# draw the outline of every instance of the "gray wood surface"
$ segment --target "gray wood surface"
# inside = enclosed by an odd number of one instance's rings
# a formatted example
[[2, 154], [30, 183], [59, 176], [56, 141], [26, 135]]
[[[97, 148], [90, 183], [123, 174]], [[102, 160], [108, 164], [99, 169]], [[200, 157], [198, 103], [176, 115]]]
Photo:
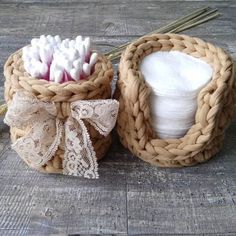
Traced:
[[[236, 121], [231, 125], [227, 133], [223, 150], [211, 160], [204, 164], [189, 168], [177, 169], [165, 169], [150, 166], [135, 157], [122, 147], [115, 133], [113, 144], [105, 159], [101, 161], [99, 166], [100, 180], [87, 180], [57, 175], [47, 175], [36, 172], [28, 168], [10, 148], [9, 133], [8, 127], [0, 120], [0, 235], [64, 235], [73, 234], [88, 235], [92, 234], [123, 235], [236, 235]], [[190, 35], [198, 36], [210, 41], [224, 48], [236, 59], [236, 1], [162, 1], [96, 0], [82, 1], [68, 0], [21, 0], [0, 0], [0, 99], [3, 99], [3, 65], [9, 54], [28, 43], [30, 38], [44, 34], [58, 34], [64, 37], [72, 37], [79, 34], [91, 36], [96, 43], [107, 43], [118, 45], [153, 30], [194, 9], [207, 5], [218, 8], [223, 13], [222, 17], [185, 32]], [[107, 50], [104, 46], [99, 50]]]

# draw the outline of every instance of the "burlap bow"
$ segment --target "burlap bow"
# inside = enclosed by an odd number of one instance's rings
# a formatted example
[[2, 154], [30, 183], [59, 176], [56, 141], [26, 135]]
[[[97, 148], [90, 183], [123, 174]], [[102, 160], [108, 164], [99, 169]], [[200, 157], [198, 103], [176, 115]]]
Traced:
[[79, 100], [71, 103], [70, 106], [71, 111], [69, 117], [64, 121], [57, 117], [57, 110], [55, 104], [51, 102], [44, 102], [40, 101], [25, 91], [18, 91], [14, 96], [12, 102], [10, 103], [4, 120], [9, 126], [27, 129], [27, 132], [12, 145], [13, 149], [32, 167], [38, 169], [44, 165], [54, 156], [60, 145], [62, 145], [65, 151], [63, 161], [63, 174], [78, 176], [82, 176], [86, 178], [98, 178], [96, 155], [86, 127], [83, 121], [84, 119], [88, 122], [100, 133], [105, 136], [108, 135], [115, 125], [119, 105], [117, 101], [112, 99], [100, 100]]

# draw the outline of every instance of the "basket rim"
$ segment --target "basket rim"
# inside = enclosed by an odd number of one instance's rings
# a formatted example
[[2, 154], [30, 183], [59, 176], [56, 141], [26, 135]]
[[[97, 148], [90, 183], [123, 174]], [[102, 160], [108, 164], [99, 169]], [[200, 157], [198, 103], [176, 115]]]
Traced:
[[[4, 70], [5, 82], [16, 84], [14, 90], [17, 90], [21, 87], [29, 91], [38, 97], [42, 98], [44, 96], [53, 97], [57, 96], [56, 101], [75, 100], [75, 96], [79, 100], [79, 93], [83, 94], [87, 93], [91, 93], [96, 90], [104, 86], [108, 86], [113, 77], [113, 67], [110, 61], [102, 53], [98, 52], [98, 60], [95, 65], [93, 74], [89, 76], [86, 80], [76, 81], [70, 81], [63, 83], [57, 83], [53, 81], [49, 81], [42, 79], [38, 79], [31, 76], [26, 72], [23, 65], [22, 54], [22, 48], [17, 51], [11, 54], [8, 58], [4, 66]], [[65, 99], [60, 99], [59, 96], [64, 96]], [[74, 96], [74, 98], [70, 97]]]
[[[49, 85], [55, 85], [59, 87], [62, 87], [62, 90], [65, 86], [62, 85], [75, 84], [80, 86], [80, 85], [85, 83], [89, 81], [93, 81], [99, 73], [98, 67], [97, 64], [99, 65], [100, 64], [103, 62], [108, 62], [108, 59], [106, 59], [105, 55], [97, 51], [93, 50], [94, 53], [95, 51], [98, 55], [98, 60], [94, 66], [94, 70], [92, 74], [86, 79], [78, 81], [70, 81], [62, 83], [58, 83], [53, 81], [49, 81], [44, 79], [42, 79], [35, 77], [30, 76], [29, 73], [24, 70], [23, 72], [28, 74], [25, 77], [25, 79], [29, 79], [33, 80], [42, 81], [42, 84]], [[8, 58], [4, 66], [4, 72], [9, 64], [14, 56], [15, 55], [20, 54], [20, 57], [22, 57], [22, 51], [24, 47], [16, 51], [11, 54]]]

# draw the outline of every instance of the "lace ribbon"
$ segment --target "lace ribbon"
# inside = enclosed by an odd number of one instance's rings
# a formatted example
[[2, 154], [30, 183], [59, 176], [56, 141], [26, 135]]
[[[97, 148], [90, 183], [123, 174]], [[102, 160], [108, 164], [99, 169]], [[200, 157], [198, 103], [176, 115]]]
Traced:
[[63, 161], [63, 174], [69, 175], [80, 176], [87, 178], [98, 178], [98, 166], [95, 152], [86, 127], [83, 120], [88, 122], [100, 133], [105, 136], [109, 134], [115, 125], [118, 112], [119, 103], [115, 100], [110, 99], [102, 100], [80, 100], [71, 103], [71, 114], [64, 122], [57, 117], [57, 112], [55, 104], [50, 102], [44, 102], [40, 101], [27, 92], [20, 90], [14, 96], [12, 101], [9, 105], [4, 121], [10, 126], [20, 128], [24, 127], [27, 131], [25, 135], [17, 140], [12, 147], [27, 164], [33, 168], [38, 169], [47, 163], [55, 154], [58, 148], [64, 138], [65, 151]]

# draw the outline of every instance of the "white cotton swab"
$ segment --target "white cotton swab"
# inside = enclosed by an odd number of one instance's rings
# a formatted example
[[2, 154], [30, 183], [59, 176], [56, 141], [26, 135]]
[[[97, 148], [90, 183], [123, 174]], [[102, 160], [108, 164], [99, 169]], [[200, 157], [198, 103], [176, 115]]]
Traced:
[[55, 81], [55, 71], [62, 70], [60, 71], [64, 71], [63, 65], [62, 67], [59, 63], [58, 65], [58, 61], [54, 60], [55, 61], [52, 61], [50, 68], [50, 73], [49, 80], [51, 81]]
[[30, 69], [32, 66], [30, 62], [30, 59], [29, 61], [25, 61], [24, 63], [24, 67], [26, 71], [26, 72], [30, 73]]
[[43, 43], [43, 45], [47, 43], [47, 39], [45, 35], [41, 35], [39, 41], [42, 46]]
[[30, 46], [26, 46], [22, 48], [22, 53], [24, 54], [28, 54], [28, 53]]
[[39, 72], [41, 77], [43, 78], [47, 75], [48, 71], [48, 67], [47, 64], [43, 63], [40, 63], [39, 68]]
[[54, 51], [51, 45], [47, 45], [44, 47], [42, 47], [42, 44], [39, 51], [39, 54], [41, 61], [47, 64], [50, 64], [52, 60], [53, 52]]
[[78, 81], [80, 78], [80, 68], [72, 68], [70, 71], [70, 75], [72, 78], [73, 79], [76, 81]]
[[37, 71], [35, 67], [33, 65], [29, 68], [30, 74], [33, 78], [38, 78], [40, 75], [39, 71]]
[[61, 55], [58, 55], [56, 62], [57, 64], [63, 68], [64, 68], [64, 64], [65, 65], [67, 60], [65, 56], [63, 54], [59, 54]]
[[91, 55], [89, 63], [91, 67], [97, 62], [98, 58], [98, 54], [96, 53], [92, 53], [92, 55]]
[[82, 36], [80, 35], [76, 37], [76, 44], [79, 45], [82, 43]]
[[62, 44], [63, 47], [68, 48], [69, 46], [69, 41], [71, 41], [67, 38], [68, 39], [64, 39], [61, 44]]
[[89, 37], [86, 37], [83, 43], [84, 43], [85, 49], [85, 55], [87, 56], [88, 55], [90, 51], [91, 41]]
[[55, 82], [60, 83], [62, 81], [63, 75], [63, 71], [57, 68], [56, 68], [54, 72], [54, 80]]
[[47, 59], [47, 64], [51, 63], [53, 57], [54, 51], [53, 46], [48, 44], [48, 45], [45, 46], [46, 55]]
[[70, 40], [69, 43], [69, 48], [74, 48], [76, 43], [76, 41], [74, 40]]
[[33, 59], [33, 58], [37, 60], [41, 59], [40, 58], [39, 51], [38, 53], [38, 48], [36, 47], [30, 47], [28, 53], [29, 57]]
[[40, 39], [36, 38], [33, 38], [31, 41], [31, 45], [35, 47], [39, 46], [40, 42]]
[[77, 57], [78, 59], [79, 53], [76, 49], [71, 49], [73, 48], [69, 49], [68, 54], [68, 58], [70, 61], [74, 61]]
[[36, 68], [41, 62], [37, 59], [36, 58], [32, 58], [31, 60], [31, 64]]
[[91, 71], [91, 68], [89, 64], [88, 63], [84, 63], [83, 66], [83, 71], [86, 76], [89, 76]]
[[29, 61], [31, 60], [31, 56], [27, 53], [23, 53], [22, 56], [22, 58], [24, 62]]
[[81, 44], [78, 50], [79, 50], [79, 55], [82, 61], [82, 64], [85, 60], [85, 47], [82, 43], [82, 46]]
[[56, 61], [52, 61], [51, 65], [50, 66], [49, 80], [52, 81], [54, 81], [54, 73], [56, 66]]
[[47, 35], [46, 38], [47, 38], [47, 42], [51, 44], [54, 44], [55, 42], [54, 36], [53, 38], [51, 35]]
[[46, 76], [47, 72], [48, 72], [48, 68], [46, 64], [41, 62], [40, 61], [35, 59], [34, 57], [31, 61], [31, 65], [33, 68], [32, 73], [35, 74], [33, 75], [38, 77], [40, 78], [44, 78], [42, 77]]
[[46, 51], [42, 46], [39, 51], [40, 58], [42, 62], [47, 63], [47, 55]]
[[64, 68], [66, 71], [66, 72], [70, 73], [70, 71], [72, 68], [72, 62], [69, 60], [65, 60]]
[[61, 39], [59, 35], [56, 35], [54, 38], [56, 43], [59, 44], [61, 43]]
[[73, 67], [75, 68], [80, 67], [81, 69], [82, 65], [82, 60], [79, 58], [73, 61]]

